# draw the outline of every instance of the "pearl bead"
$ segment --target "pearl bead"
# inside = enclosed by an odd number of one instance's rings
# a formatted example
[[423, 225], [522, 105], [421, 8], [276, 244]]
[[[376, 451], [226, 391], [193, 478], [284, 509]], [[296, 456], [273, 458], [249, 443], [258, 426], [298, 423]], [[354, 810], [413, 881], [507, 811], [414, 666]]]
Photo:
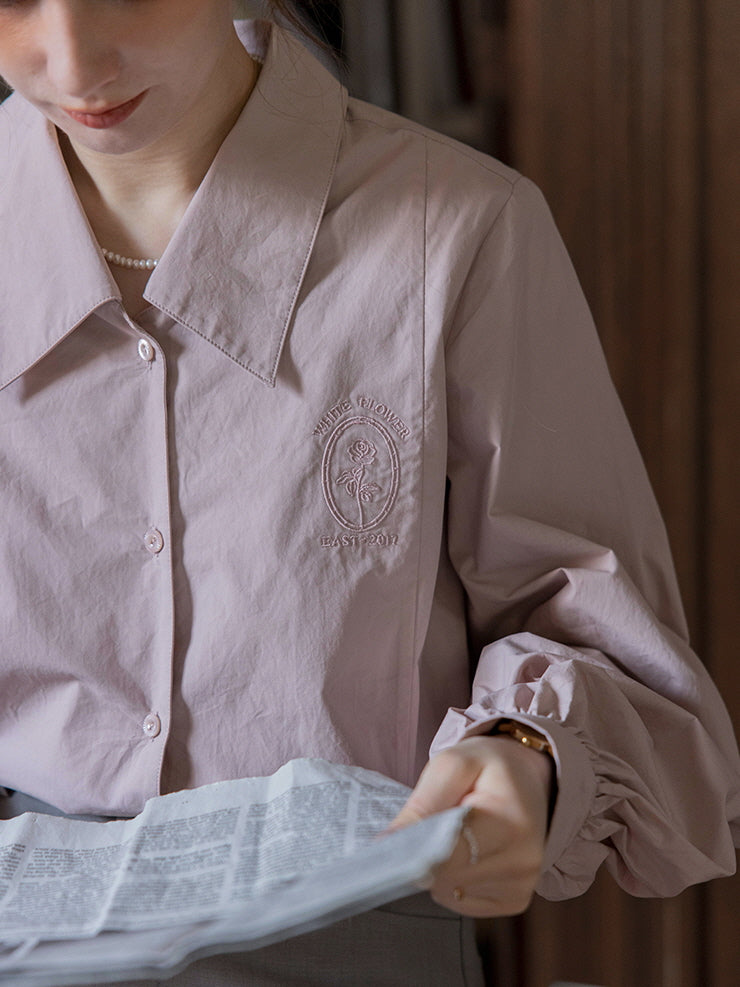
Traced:
[[129, 258], [101, 247], [103, 255], [107, 262], [119, 266], [130, 269], [141, 270], [154, 270], [158, 263], [159, 258], [144, 258], [140, 259], [136, 258]]

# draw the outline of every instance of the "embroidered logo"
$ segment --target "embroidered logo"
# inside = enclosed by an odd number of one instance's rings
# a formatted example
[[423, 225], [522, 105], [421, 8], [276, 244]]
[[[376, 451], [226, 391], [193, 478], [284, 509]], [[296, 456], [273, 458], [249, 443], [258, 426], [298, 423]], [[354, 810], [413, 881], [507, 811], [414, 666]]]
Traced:
[[400, 473], [398, 450], [389, 430], [380, 422], [367, 416], [361, 415], [346, 419], [334, 428], [325, 449], [322, 464], [322, 486], [327, 507], [336, 521], [345, 529], [354, 532], [366, 532], [383, 523], [393, 508], [398, 492]]

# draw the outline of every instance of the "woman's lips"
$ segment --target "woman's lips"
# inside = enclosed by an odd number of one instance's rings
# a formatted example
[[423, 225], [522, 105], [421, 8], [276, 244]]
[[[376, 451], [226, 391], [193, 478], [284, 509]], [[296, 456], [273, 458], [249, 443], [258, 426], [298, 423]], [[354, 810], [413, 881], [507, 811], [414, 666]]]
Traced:
[[65, 113], [73, 120], [92, 129], [106, 129], [124, 122], [138, 107], [144, 98], [147, 92], [146, 90], [127, 102], [102, 111], [77, 111], [63, 108]]

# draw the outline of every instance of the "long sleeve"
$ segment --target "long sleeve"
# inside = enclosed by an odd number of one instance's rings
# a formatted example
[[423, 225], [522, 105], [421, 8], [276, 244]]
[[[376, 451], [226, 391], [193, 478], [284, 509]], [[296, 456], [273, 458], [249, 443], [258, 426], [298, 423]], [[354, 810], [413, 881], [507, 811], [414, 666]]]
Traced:
[[733, 837], [740, 838], [740, 775], [736, 742], [727, 712], [703, 666], [690, 649], [665, 533], [640, 457], [612, 385], [586, 305], [566, 253], [538, 190], [521, 178], [482, 244], [459, 298], [447, 348], [449, 443], [449, 554], [466, 592], [470, 643], [478, 661], [470, 707], [449, 712], [435, 740], [434, 751], [470, 734], [484, 732], [502, 715], [528, 721], [549, 736], [556, 752], [559, 792], [539, 892], [550, 899], [573, 896], [586, 890], [602, 860], [625, 890], [638, 895], [671, 895], [690, 884], [735, 871]]

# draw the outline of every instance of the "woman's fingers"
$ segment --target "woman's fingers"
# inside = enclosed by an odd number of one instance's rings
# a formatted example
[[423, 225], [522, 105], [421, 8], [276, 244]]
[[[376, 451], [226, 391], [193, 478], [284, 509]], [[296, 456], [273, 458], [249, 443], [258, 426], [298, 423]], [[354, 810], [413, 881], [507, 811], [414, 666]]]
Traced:
[[[542, 858], [542, 845], [534, 833], [513, 832], [507, 823], [493, 818], [483, 810], [472, 810], [466, 821], [467, 838], [463, 832], [452, 856], [437, 870], [430, 893], [437, 902], [462, 914], [478, 917], [489, 917], [518, 914], [526, 909], [529, 904], [540, 873]], [[477, 856], [470, 852], [471, 838], [477, 848]], [[492, 842], [489, 837], [495, 827], [495, 838]]]
[[550, 767], [546, 756], [502, 737], [476, 737], [464, 741], [433, 758], [424, 770], [414, 791], [391, 828], [400, 828], [444, 809], [463, 804], [471, 807], [463, 832], [450, 858], [438, 869], [430, 893], [440, 904], [466, 915], [484, 917], [518, 914], [528, 906], [541, 871], [547, 827]]
[[439, 754], [428, 762], [406, 804], [391, 825], [391, 829], [398, 829], [421, 820], [435, 813], [459, 805], [468, 794], [473, 790], [477, 776], [481, 769], [479, 760], [460, 750], [461, 744]]

